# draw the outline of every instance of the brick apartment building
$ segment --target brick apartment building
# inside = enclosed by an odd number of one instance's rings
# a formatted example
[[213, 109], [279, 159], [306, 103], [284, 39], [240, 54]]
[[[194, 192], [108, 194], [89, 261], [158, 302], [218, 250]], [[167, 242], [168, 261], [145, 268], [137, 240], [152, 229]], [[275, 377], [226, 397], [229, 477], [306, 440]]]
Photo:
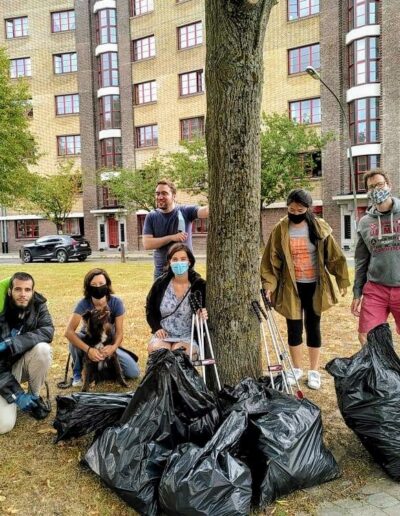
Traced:
[[[78, 199], [65, 228], [65, 232], [84, 232], [94, 249], [118, 247], [122, 242], [131, 250], [140, 249], [144, 213], [127, 213], [97, 180], [98, 173], [106, 174], [118, 167], [137, 169], [154, 155], [178, 149], [180, 140], [204, 133], [206, 105], [204, 82], [205, 49], [204, 0], [16, 0], [0, 3], [0, 18], [3, 22], [0, 44], [6, 47], [10, 57], [11, 77], [26, 77], [30, 84], [32, 96], [32, 129], [42, 153], [36, 172], [53, 173], [60, 161], [73, 158], [84, 174], [83, 197]], [[397, 75], [400, 39], [396, 30], [400, 15], [393, 0], [281, 0], [272, 10], [265, 43], [265, 79], [263, 93], [263, 111], [285, 113], [294, 119], [337, 134], [336, 140], [329, 144], [313, 173], [315, 210], [329, 221], [343, 247], [351, 247], [354, 228], [353, 197], [347, 155], [349, 129], [351, 133], [359, 212], [364, 212], [367, 201], [361, 178], [364, 171], [381, 165], [392, 176], [395, 191], [399, 186], [399, 100]], [[55, 232], [55, 226], [39, 217], [1, 208], [0, 225], [3, 249], [16, 250], [24, 241]], [[309, 64], [319, 70], [324, 80], [339, 97], [349, 114], [348, 128], [334, 96], [304, 71]], [[265, 234], [285, 211], [284, 203], [273, 203], [264, 212]], [[205, 244], [206, 228], [203, 222], [195, 225], [194, 244], [197, 249]]]

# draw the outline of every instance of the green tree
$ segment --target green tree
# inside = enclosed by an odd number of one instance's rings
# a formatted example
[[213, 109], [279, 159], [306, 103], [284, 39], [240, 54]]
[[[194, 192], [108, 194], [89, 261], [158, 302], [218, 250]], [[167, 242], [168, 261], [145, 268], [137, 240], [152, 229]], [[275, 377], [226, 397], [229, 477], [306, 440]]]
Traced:
[[311, 153], [321, 151], [333, 137], [331, 133], [320, 136], [315, 129], [310, 127], [306, 124], [299, 124], [289, 119], [287, 114], [274, 114], [262, 116], [261, 146], [261, 203], [267, 205], [286, 197], [290, 190], [296, 186], [310, 188], [310, 182], [309, 171], [316, 167]]
[[206, 147], [204, 138], [197, 138], [190, 141], [180, 141], [181, 150], [167, 155], [168, 165], [168, 175], [171, 177], [178, 187], [184, 189], [193, 194], [203, 194], [208, 195], [208, 165]]
[[169, 168], [166, 164], [164, 159], [157, 157], [153, 157], [139, 170], [135, 170], [122, 169], [108, 174], [106, 178], [100, 174], [103, 179], [100, 179], [101, 183], [109, 188], [112, 194], [124, 208], [130, 211], [141, 209], [149, 211], [155, 207], [155, 189], [157, 180], [168, 177]]
[[27, 195], [35, 178], [35, 174], [29, 172], [29, 166], [37, 163], [38, 155], [37, 146], [29, 129], [29, 120], [27, 116], [27, 107], [30, 98], [28, 84], [23, 80], [11, 80], [9, 74], [9, 59], [4, 49], [0, 48], [0, 204], [7, 206], [17, 205], [19, 200]]
[[82, 174], [74, 169], [74, 164], [71, 160], [66, 162], [59, 164], [59, 169], [55, 175], [37, 175], [33, 184], [27, 200], [28, 208], [34, 212], [41, 215], [55, 224], [58, 233], [62, 233], [66, 219], [72, 210], [74, 201], [82, 189]]

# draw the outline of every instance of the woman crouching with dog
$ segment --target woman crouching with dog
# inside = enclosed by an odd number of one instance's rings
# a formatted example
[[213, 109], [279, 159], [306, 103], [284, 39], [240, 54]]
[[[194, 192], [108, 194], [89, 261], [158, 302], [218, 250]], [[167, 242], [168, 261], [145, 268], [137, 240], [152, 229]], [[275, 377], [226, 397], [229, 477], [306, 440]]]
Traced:
[[[69, 340], [69, 349], [73, 362], [73, 375], [72, 386], [79, 387], [83, 385], [82, 378], [83, 359], [85, 354], [90, 361], [100, 362], [111, 356], [116, 352], [125, 378], [130, 379], [137, 378], [140, 373], [136, 360], [136, 355], [120, 347], [123, 339], [123, 325], [125, 310], [122, 300], [113, 295], [111, 280], [107, 272], [99, 267], [89, 271], [84, 278], [83, 287], [84, 297], [78, 302], [70, 319], [64, 336]], [[113, 340], [111, 344], [106, 345], [100, 350], [90, 346], [84, 342], [86, 331], [86, 326], [83, 320], [83, 316], [86, 312], [95, 309], [100, 310], [107, 307], [109, 311], [109, 320], [112, 326]], [[81, 329], [77, 333], [77, 328], [83, 322]]]
[[[190, 249], [184, 244], [178, 243], [171, 246], [167, 255], [166, 272], [155, 281], [147, 297], [146, 308], [146, 316], [153, 335], [148, 346], [148, 353], [161, 349], [175, 350], [183, 348], [188, 355], [190, 351], [191, 335], [192, 311], [188, 296], [195, 294], [204, 307], [206, 287], [206, 282], [194, 269], [195, 259]], [[194, 358], [198, 353], [198, 344], [194, 341], [192, 350]], [[199, 312], [200, 316], [207, 320], [207, 310], [203, 307]]]

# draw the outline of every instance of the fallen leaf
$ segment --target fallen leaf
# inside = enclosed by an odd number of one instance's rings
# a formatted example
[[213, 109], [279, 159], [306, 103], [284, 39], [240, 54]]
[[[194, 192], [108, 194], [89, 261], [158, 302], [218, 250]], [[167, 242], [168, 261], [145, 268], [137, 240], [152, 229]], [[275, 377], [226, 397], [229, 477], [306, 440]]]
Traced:
[[42, 428], [37, 431], [38, 434], [47, 434], [45, 433], [57, 434], [57, 430], [54, 430], [56, 429], [49, 427], [45, 427], [47, 428]]

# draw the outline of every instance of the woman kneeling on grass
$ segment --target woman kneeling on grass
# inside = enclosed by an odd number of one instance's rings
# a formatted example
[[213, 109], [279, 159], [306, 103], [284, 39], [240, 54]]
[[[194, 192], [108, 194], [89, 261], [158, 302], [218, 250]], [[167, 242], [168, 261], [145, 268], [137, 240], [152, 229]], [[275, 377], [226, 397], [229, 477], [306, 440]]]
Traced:
[[[167, 271], [155, 281], [147, 297], [146, 308], [146, 316], [153, 335], [148, 346], [149, 353], [162, 348], [172, 350], [184, 348], [186, 353], [190, 353], [192, 312], [189, 300], [189, 295], [199, 292], [204, 307], [206, 283], [194, 269], [195, 259], [192, 252], [186, 245], [179, 243], [171, 246], [167, 256]], [[198, 355], [198, 344], [193, 341], [193, 354]], [[202, 318], [207, 319], [207, 312], [205, 308], [199, 311]]]
[[290, 192], [287, 201], [288, 213], [272, 230], [262, 258], [261, 267], [261, 282], [267, 297], [278, 312], [286, 318], [289, 348], [294, 367], [294, 375], [291, 371], [287, 373], [288, 382], [292, 385], [303, 376], [302, 364], [303, 346], [303, 318], [306, 333], [310, 367], [308, 373], [308, 388], [319, 389], [321, 385], [319, 366], [321, 339], [320, 324], [321, 312], [338, 302], [329, 273], [334, 275], [341, 295], [345, 296], [350, 283], [347, 268], [346, 259], [332, 235], [332, 228], [322, 219], [316, 218], [311, 211], [312, 197], [306, 190], [297, 189]]
[[[73, 377], [72, 386], [82, 387], [82, 363], [85, 352], [90, 361], [99, 362], [112, 355], [116, 352], [125, 378], [130, 379], [137, 378], [140, 373], [134, 354], [127, 350], [120, 348], [123, 338], [123, 324], [125, 309], [121, 299], [113, 295], [110, 277], [104, 269], [96, 268], [89, 271], [85, 276], [83, 286], [84, 298], [78, 302], [70, 319], [64, 336], [69, 340], [69, 348], [73, 361]], [[114, 337], [112, 344], [106, 346], [100, 350], [89, 346], [82, 339], [87, 332], [84, 323], [79, 332], [75, 332], [82, 321], [82, 315], [89, 310], [104, 308], [106, 305], [110, 312], [110, 320]]]

